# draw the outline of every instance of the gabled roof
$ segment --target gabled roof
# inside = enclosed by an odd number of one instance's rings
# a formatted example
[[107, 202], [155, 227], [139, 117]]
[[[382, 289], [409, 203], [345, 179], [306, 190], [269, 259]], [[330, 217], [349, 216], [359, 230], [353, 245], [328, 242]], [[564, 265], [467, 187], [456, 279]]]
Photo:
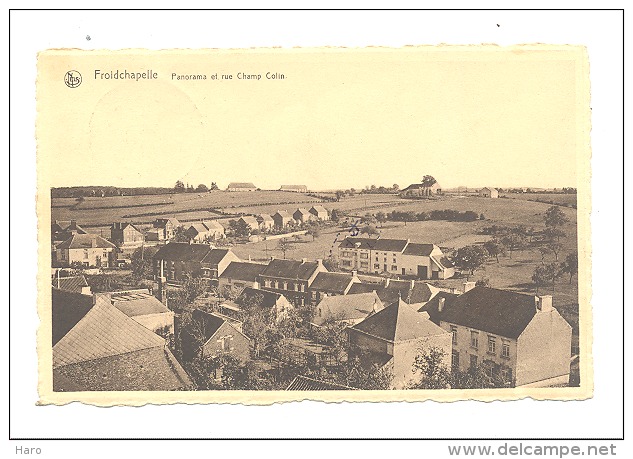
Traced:
[[272, 259], [261, 274], [263, 276], [275, 278], [295, 279], [308, 280], [319, 267], [319, 263], [306, 261], [306, 262], [296, 260]]
[[454, 298], [450, 301], [446, 300], [444, 309], [439, 315], [440, 320], [516, 340], [530, 322], [536, 313], [535, 299], [533, 295], [522, 294], [509, 291], [484, 287], [475, 287], [467, 292]]
[[439, 188], [440, 186], [438, 182], [436, 182], [431, 185], [428, 185], [420, 183], [412, 184], [407, 187], [403, 190], [402, 191], [414, 190], [414, 189], [435, 188]]
[[53, 346], [53, 368], [98, 359], [155, 347], [164, 348], [165, 340], [151, 331], [131, 319], [109, 303], [106, 299], [97, 297], [95, 304], [77, 324]]
[[282, 217], [283, 218], [287, 218], [289, 219], [293, 217], [286, 211], [284, 210], [279, 210], [272, 216], [278, 215]]
[[429, 256], [436, 246], [433, 244], [409, 243], [404, 251], [404, 255], [423, 256]]
[[136, 226], [132, 223], [128, 222], [114, 222], [111, 226], [111, 230], [120, 229], [118, 230], [123, 230], [129, 227], [133, 228], [137, 232], [141, 233], [141, 230]]
[[331, 272], [319, 272], [310, 287], [312, 289], [343, 294], [346, 289], [355, 277], [352, 274]]
[[452, 262], [446, 257], [440, 257], [432, 256], [431, 259], [437, 266], [443, 269], [450, 268], [454, 266]]
[[219, 230], [223, 231], [224, 227], [218, 222], [214, 220], [206, 220], [202, 222], [207, 229], [210, 230]]
[[326, 213], [326, 215], [328, 211], [321, 205], [314, 205], [316, 206], [312, 206], [310, 210], [311, 212], [314, 211], [318, 213]]
[[175, 218], [159, 218], [153, 222], [153, 227], [156, 228], [164, 228], [167, 224], [168, 222], [172, 224], [172, 226], [176, 227], [180, 226], [180, 222]]
[[293, 214], [293, 215], [297, 213], [301, 214], [303, 216], [309, 216], [311, 215], [309, 211], [307, 209], [303, 208], [298, 208]]
[[274, 221], [272, 217], [270, 215], [266, 214], [261, 214], [257, 216], [263, 221], [267, 221], [270, 222]]
[[153, 258], [157, 260], [162, 259], [162, 260], [179, 261], [194, 261], [201, 262], [209, 253], [212, 250], [210, 245], [204, 244], [195, 244], [171, 242], [161, 247]]
[[251, 226], [258, 226], [258, 223], [256, 218], [252, 216], [242, 216], [238, 219], [241, 220], [242, 220], [246, 223]]
[[133, 317], [154, 314], [172, 313], [169, 309], [155, 297], [146, 290], [114, 292], [105, 294], [114, 306], [129, 317]]
[[411, 281], [405, 281], [391, 280], [388, 286], [384, 286], [376, 290], [378, 295], [385, 304], [392, 304], [396, 302], [400, 299], [408, 304], [415, 304], [427, 302], [432, 297], [433, 293], [429, 285], [423, 282], [415, 282], [412, 287]]
[[246, 338], [249, 339], [249, 338], [232, 325], [231, 322], [214, 314], [208, 313], [198, 309], [194, 309], [192, 312], [192, 319], [203, 324], [202, 330], [207, 341], [212, 338], [222, 325], [226, 324], [242, 335]]
[[365, 293], [349, 295], [345, 295], [329, 296], [322, 299], [317, 306], [317, 310], [321, 311], [321, 315], [314, 318], [313, 323], [320, 325], [329, 319], [340, 320], [356, 320], [363, 319], [376, 310], [383, 310], [383, 305], [376, 293], [372, 292], [370, 293]]
[[197, 233], [199, 234], [208, 232], [208, 229], [206, 225], [205, 225], [201, 222], [195, 222], [190, 225], [189, 230], [193, 229]]
[[347, 386], [314, 379], [305, 376], [299, 375], [295, 377], [295, 378], [286, 389], [288, 391], [296, 390], [301, 391], [316, 391], [339, 390], [357, 390], [359, 389]]
[[228, 188], [256, 188], [256, 187], [253, 183], [247, 182], [231, 182], [230, 184], [229, 182]]
[[377, 238], [379, 239], [353, 237], [348, 237], [339, 244], [339, 248], [356, 248], [379, 251], [402, 252], [408, 244], [408, 240], [390, 239]]
[[440, 314], [438, 310], [440, 301], [443, 298], [446, 305], [453, 301], [458, 295], [453, 293], [449, 293], [444, 291], [438, 291], [434, 297], [421, 307], [418, 310], [418, 312], [427, 312], [431, 320], [435, 323], [439, 324], [440, 320]]
[[56, 220], [51, 224], [51, 228], [53, 232], [69, 232], [74, 231], [80, 234], [88, 234], [82, 227], [77, 224], [75, 220], [65, 221], [60, 220]]
[[240, 296], [236, 300], [237, 305], [242, 305], [254, 301], [254, 298], [258, 300], [257, 304], [252, 305], [265, 309], [271, 309], [283, 295], [282, 294], [264, 290], [247, 287], [241, 292]]
[[353, 329], [381, 339], [393, 342], [403, 341], [444, 334], [449, 332], [444, 330], [414, 310], [404, 302], [400, 301], [372, 315], [352, 327]]
[[73, 234], [71, 237], [57, 246], [58, 249], [74, 249], [97, 248], [115, 248], [117, 246], [98, 235], [94, 234]]
[[82, 293], [83, 288], [89, 286], [86, 279], [83, 275], [78, 275], [78, 276], [55, 278], [52, 280], [52, 284], [55, 288], [66, 291], [78, 293]]
[[215, 248], [210, 250], [208, 254], [203, 258], [202, 262], [211, 264], [212, 265], [216, 265], [220, 263], [227, 255], [230, 251], [230, 249], [219, 249]]
[[241, 262], [231, 261], [219, 277], [223, 279], [231, 279], [252, 282], [257, 281], [259, 275], [263, 272], [267, 265], [263, 264], [247, 262]]

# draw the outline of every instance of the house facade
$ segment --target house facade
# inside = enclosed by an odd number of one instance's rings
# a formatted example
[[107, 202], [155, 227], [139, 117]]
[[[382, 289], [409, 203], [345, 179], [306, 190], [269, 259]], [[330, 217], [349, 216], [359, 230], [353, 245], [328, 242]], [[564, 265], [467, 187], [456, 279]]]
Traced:
[[158, 218], [153, 223], [153, 228], [157, 230], [158, 238], [160, 240], [170, 240], [174, 237], [176, 228], [181, 226], [180, 222], [175, 218]]
[[298, 223], [305, 223], [313, 219], [314, 218], [313, 216], [307, 209], [303, 208], [298, 208], [292, 215], [294, 220]]
[[210, 220], [212, 221], [204, 221], [192, 223], [185, 232], [189, 239], [195, 242], [199, 243], [221, 239], [225, 237], [225, 230], [223, 226], [216, 221]]
[[137, 247], [141, 246], [144, 242], [144, 235], [142, 231], [132, 223], [124, 222], [114, 222], [111, 226], [111, 241], [118, 246]]
[[360, 238], [354, 237], [349, 237], [340, 243], [338, 248], [339, 266], [345, 270], [376, 274], [383, 273], [388, 273], [393, 275], [414, 276], [420, 279], [448, 279], [455, 274], [454, 268], [451, 262], [445, 257], [440, 248], [432, 244], [424, 244], [412, 243], [408, 240]]
[[179, 283], [188, 277], [201, 277], [208, 280], [212, 283], [216, 283], [218, 278], [232, 261], [241, 261], [230, 249], [215, 249], [206, 244], [199, 244], [179, 243], [171, 242], [160, 248], [153, 258], [154, 264], [154, 275], [155, 279], [165, 278], [167, 281]]
[[265, 232], [273, 230], [275, 225], [275, 221], [274, 220], [270, 215], [266, 214], [261, 214], [256, 217], [260, 228], [260, 230]]
[[275, 214], [271, 215], [274, 222], [274, 227], [278, 229], [283, 229], [287, 227], [293, 220], [293, 218], [287, 211], [283, 210], [278, 210]]
[[404, 389], [413, 383], [419, 382], [421, 375], [412, 368], [417, 356], [433, 348], [438, 348], [444, 351], [445, 358], [444, 365], [450, 365], [451, 345], [451, 333], [432, 323], [427, 314], [417, 312], [404, 302], [399, 301], [369, 316], [362, 321], [346, 330], [352, 347], [363, 359], [389, 371], [393, 374], [392, 389]]
[[220, 292], [223, 293], [228, 290], [238, 291], [248, 287], [253, 288], [259, 288], [259, 277], [266, 267], [268, 265], [259, 263], [236, 261], [232, 261], [227, 267], [219, 276], [219, 284]]
[[479, 195], [480, 197], [489, 198], [497, 198], [499, 197], [498, 190], [494, 188], [491, 188], [485, 187], [479, 190]]
[[491, 374], [497, 374], [515, 386], [545, 387], [561, 385], [567, 385], [569, 381], [572, 331], [571, 327], [553, 306], [551, 295], [535, 296], [484, 287], [475, 287], [460, 295], [446, 298], [442, 297], [433, 300], [431, 307], [434, 311], [435, 320], [445, 330], [452, 333], [452, 366], [464, 371], [474, 366], [484, 365]]
[[251, 231], [260, 229], [259, 224], [257, 220], [254, 216], [243, 216], [238, 219], [238, 222], [241, 222], [249, 227]]
[[60, 266], [66, 267], [77, 264], [87, 267], [109, 268], [114, 266], [116, 259], [116, 254], [117, 248], [114, 244], [99, 236], [94, 234], [83, 234], [77, 233], [72, 235], [69, 239], [57, 245], [55, 252], [55, 263]]
[[315, 205], [317, 206], [312, 206], [309, 210], [310, 213], [317, 219], [321, 221], [326, 221], [330, 220], [330, 216], [328, 211], [321, 205]]
[[277, 323], [287, 318], [294, 306], [283, 294], [275, 292], [248, 287], [246, 287], [234, 302], [242, 309], [247, 305], [252, 308], [258, 308], [270, 312]]
[[305, 304], [309, 304], [311, 300], [310, 287], [318, 273], [327, 271], [320, 259], [314, 262], [310, 262], [305, 259], [301, 260], [289, 260], [273, 259], [268, 264], [265, 270], [260, 274], [259, 279], [260, 288], [282, 294], [292, 303], [296, 306], [301, 306]]
[[354, 283], [361, 283], [355, 272], [349, 273], [322, 272], [317, 275], [310, 287], [311, 304], [315, 304], [322, 300], [326, 296], [347, 295]]
[[256, 191], [257, 187], [252, 183], [248, 182], [232, 182], [228, 185], [227, 190], [229, 192], [243, 192]]
[[195, 309], [192, 313], [192, 322], [190, 326], [182, 331], [183, 359], [190, 360], [199, 355], [203, 357], [218, 357], [224, 355], [230, 355], [243, 361], [250, 360], [250, 339], [245, 335], [228, 320], [222, 316]]

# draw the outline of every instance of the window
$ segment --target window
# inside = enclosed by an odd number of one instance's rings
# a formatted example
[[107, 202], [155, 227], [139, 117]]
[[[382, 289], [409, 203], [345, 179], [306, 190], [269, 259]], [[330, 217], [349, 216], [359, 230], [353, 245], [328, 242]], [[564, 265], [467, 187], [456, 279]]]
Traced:
[[457, 351], [452, 351], [451, 360], [451, 364], [453, 368], [459, 368], [459, 352]]
[[478, 332], [476, 331], [471, 331], [471, 347], [475, 349], [478, 349]]
[[361, 259], [368, 259], [369, 257], [370, 256], [366, 253], [361, 253], [360, 256]]
[[304, 284], [299, 284], [299, 291], [303, 292], [305, 291], [305, 287]]
[[349, 267], [353, 266], [352, 265], [351, 261], [345, 260], [342, 261], [342, 266]]
[[475, 355], [470, 355], [470, 368], [473, 369], [477, 367], [478, 363], [478, 357]]
[[380, 265], [379, 263], [375, 263], [374, 265], [374, 269], [380, 269]]
[[493, 336], [488, 336], [488, 353], [491, 354], [496, 354], [496, 338]]
[[380, 261], [379, 260], [378, 256], [376, 256], [375, 259], [376, 262]]
[[270, 288], [272, 284], [270, 280], [265, 280], [264, 283], [265, 287]]
[[392, 271], [397, 271], [398, 267], [397, 269], [397, 265], [392, 265], [391, 268]]
[[360, 264], [361, 268], [368, 268], [368, 262], [361, 262]]
[[287, 290], [288, 288], [288, 283], [284, 281], [283, 284], [283, 290]]
[[383, 261], [386, 263], [387, 261], [387, 257], [385, 256]]
[[453, 344], [457, 344], [457, 326], [450, 326], [450, 328], [452, 335], [452, 342]]
[[501, 353], [502, 357], [506, 358], [510, 358], [510, 344], [507, 342], [503, 342], [502, 345], [502, 351]]
[[88, 259], [89, 258], [89, 254], [88, 249], [84, 249], [83, 253], [84, 257], [84, 259]]
[[511, 382], [512, 380], [512, 372], [510, 368], [506, 367], [502, 367], [500, 370], [500, 375], [504, 382]]

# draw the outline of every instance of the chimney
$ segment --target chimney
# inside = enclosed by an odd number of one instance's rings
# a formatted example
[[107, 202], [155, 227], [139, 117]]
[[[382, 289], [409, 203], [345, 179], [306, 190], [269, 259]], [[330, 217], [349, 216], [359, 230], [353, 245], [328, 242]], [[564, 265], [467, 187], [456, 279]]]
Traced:
[[440, 297], [439, 299], [438, 308], [438, 312], [442, 312], [444, 310], [445, 304], [445, 299], [444, 297]]
[[96, 237], [92, 237], [91, 240], [91, 244], [92, 248], [96, 248], [97, 246], [97, 244]]
[[415, 286], [415, 282], [412, 278], [410, 281], [410, 289], [414, 289]]
[[252, 260], [251, 261], [251, 256], [249, 253], [248, 257], [248, 261], [251, 262]]
[[470, 281], [468, 282], [464, 282], [463, 285], [463, 293], [465, 293], [471, 290], [476, 286], [476, 282]]
[[356, 277], [357, 275], [357, 270], [352, 270], [351, 273], [353, 277]]
[[535, 296], [535, 305], [538, 312], [550, 312], [553, 308], [552, 295], [541, 295], [539, 296]]
[[164, 277], [159, 277], [158, 280], [157, 299], [162, 303], [166, 305], [167, 301], [167, 299], [164, 286], [166, 282], [166, 278]]
[[302, 264], [305, 264], [307, 262], [307, 258], [302, 258], [301, 260]]
[[385, 287], [385, 288], [389, 286], [390, 280], [390, 278], [386, 278]]
[[273, 255], [271, 256], [270, 257], [271, 262], [273, 260], [275, 260], [275, 256]]
[[373, 314], [374, 313], [378, 312], [379, 308], [378, 303], [378, 299], [376, 298], [375, 297], [374, 302], [372, 309]]

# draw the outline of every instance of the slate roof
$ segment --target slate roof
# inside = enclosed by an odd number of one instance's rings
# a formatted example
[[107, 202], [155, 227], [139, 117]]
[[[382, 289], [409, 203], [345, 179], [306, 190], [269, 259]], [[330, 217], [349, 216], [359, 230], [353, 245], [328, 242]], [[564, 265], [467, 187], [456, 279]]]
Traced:
[[440, 267], [446, 269], [444, 268], [449, 268], [454, 267], [453, 263], [446, 257], [438, 257], [434, 256], [430, 258]]
[[361, 322], [353, 326], [352, 329], [389, 341], [394, 342], [416, 339], [424, 337], [444, 334], [449, 332], [444, 330], [417, 312], [404, 302], [400, 301], [368, 317]]
[[81, 234], [87, 234], [87, 232], [79, 225], [74, 220], [66, 221], [59, 220], [55, 220], [51, 226], [53, 232], [64, 232], [75, 231]]
[[172, 225], [172, 226], [176, 227], [180, 226], [180, 222], [175, 218], [161, 218], [163, 219], [158, 219], [153, 222], [153, 227], [156, 228], [164, 228], [169, 221]]
[[310, 286], [311, 289], [336, 293], [343, 294], [353, 278], [352, 274], [345, 273], [325, 272], [319, 272]]
[[536, 313], [535, 299], [533, 295], [522, 294], [509, 291], [484, 287], [475, 287], [467, 292], [454, 298], [450, 302], [447, 298], [444, 310], [439, 314], [439, 318], [444, 321], [516, 340], [530, 322]]
[[313, 210], [319, 213], [327, 213], [327, 211], [324, 206], [320, 205], [314, 205], [316, 206], [312, 206], [310, 210]]
[[248, 287], [244, 289], [236, 300], [237, 305], [242, 305], [250, 301], [254, 298], [261, 298], [261, 300], [257, 306], [261, 308], [267, 309], [271, 309], [283, 295], [281, 294], [265, 290], [250, 288], [252, 287]]
[[117, 246], [98, 235], [94, 234], [73, 234], [71, 237], [57, 246], [58, 249], [74, 249], [97, 248], [115, 248]]
[[291, 219], [292, 217], [287, 211], [283, 210], [278, 210], [274, 215], [278, 215], [285, 219]]
[[165, 347], [165, 340], [151, 331], [136, 322], [110, 304], [105, 298], [97, 297], [95, 304], [75, 326], [53, 346], [53, 368], [109, 357], [155, 347], [162, 349]]
[[418, 310], [418, 312], [427, 312], [429, 316], [432, 321], [438, 324], [440, 323], [440, 314], [438, 310], [440, 299], [444, 298], [445, 303], [445, 307], [455, 299], [459, 296], [456, 294], [450, 293], [443, 291], [438, 291], [434, 297], [421, 307]]
[[147, 291], [124, 291], [122, 292], [112, 292], [106, 295], [112, 304], [118, 309], [124, 313], [129, 317], [133, 317], [154, 314], [162, 314], [171, 312], [165, 305]]
[[344, 248], [356, 248], [356, 243], [361, 245], [357, 248], [388, 252], [402, 252], [408, 244], [408, 240], [390, 239], [377, 238], [379, 239], [352, 237], [348, 237], [340, 243], [339, 247]]
[[308, 280], [318, 267], [320, 263], [308, 261], [304, 262], [296, 260], [272, 259], [268, 264], [261, 275], [267, 277], [275, 278], [294, 279]]
[[230, 249], [215, 249], [206, 244], [200, 244], [178, 243], [172, 242], [161, 247], [157, 253], [152, 257], [156, 260], [185, 261], [205, 262], [203, 263], [218, 264], [227, 254]]
[[433, 244], [409, 243], [404, 251], [404, 255], [423, 256], [429, 256], [435, 247], [435, 245]]
[[295, 390], [300, 391], [316, 391], [339, 390], [357, 390], [359, 389], [347, 386], [314, 379], [305, 376], [299, 375], [289, 384], [286, 390], [291, 391]]
[[231, 261], [219, 277], [223, 279], [231, 279], [252, 282], [257, 281], [259, 275], [263, 272], [267, 265], [263, 264], [247, 262], [241, 262]]
[[256, 218], [252, 216], [243, 216], [239, 219], [242, 220], [247, 224], [250, 226], [253, 226], [258, 227], [259, 223], [258, 223]]
[[272, 222], [274, 221], [272, 217], [270, 215], [266, 214], [261, 214], [257, 217], [262, 220], [262, 222], [266, 221], [267, 222]]
[[207, 341], [219, 330], [222, 325], [226, 323], [231, 327], [237, 332], [243, 335], [245, 338], [250, 339], [236, 328], [232, 325], [230, 321], [218, 316], [214, 314], [208, 313], [198, 309], [194, 309], [192, 312], [192, 319], [199, 322], [203, 323], [203, 329], [205, 337]]
[[340, 320], [356, 320], [363, 319], [374, 311], [374, 307], [378, 310], [383, 310], [383, 305], [378, 296], [374, 292], [349, 295], [328, 296], [322, 299], [317, 306], [317, 310], [321, 310], [321, 315], [314, 318], [313, 323], [320, 325], [329, 319]]
[[78, 276], [53, 278], [52, 283], [53, 287], [66, 291], [78, 293], [82, 293], [82, 289], [89, 286], [86, 279], [82, 274]]
[[433, 295], [433, 291], [429, 285], [423, 282], [415, 282], [413, 288], [411, 288], [411, 281], [406, 281], [390, 280], [388, 287], [382, 285], [366, 283], [359, 283], [353, 284], [347, 294], [354, 294], [375, 291], [383, 303], [389, 305], [395, 303], [400, 298], [405, 302], [409, 304], [424, 303], [430, 300]]
[[87, 313], [93, 306], [93, 296], [59, 289], [52, 287], [51, 319], [52, 325], [52, 345], [54, 345], [70, 331]]

